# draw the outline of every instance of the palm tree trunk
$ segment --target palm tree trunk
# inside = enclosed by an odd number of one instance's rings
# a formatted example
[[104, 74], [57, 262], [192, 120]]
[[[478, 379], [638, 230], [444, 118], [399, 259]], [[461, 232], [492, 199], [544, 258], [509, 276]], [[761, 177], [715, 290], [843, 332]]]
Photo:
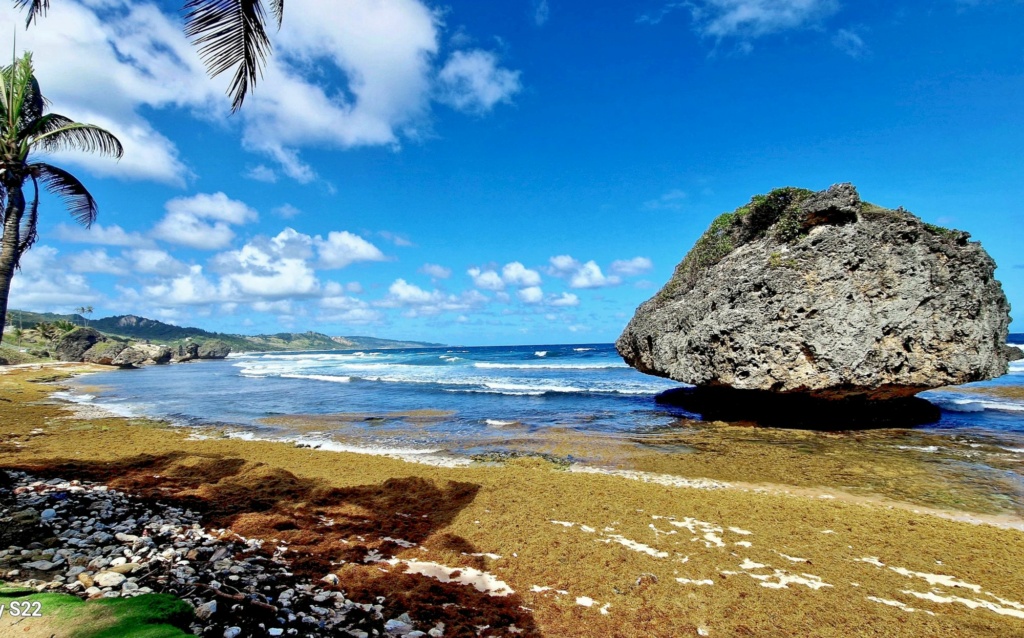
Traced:
[[9, 181], [5, 185], [7, 192], [7, 204], [4, 213], [3, 235], [0, 244], [0, 342], [2, 342], [3, 328], [6, 324], [6, 320], [9, 292], [19, 255], [20, 233], [20, 225], [25, 207], [25, 201], [20, 182]]

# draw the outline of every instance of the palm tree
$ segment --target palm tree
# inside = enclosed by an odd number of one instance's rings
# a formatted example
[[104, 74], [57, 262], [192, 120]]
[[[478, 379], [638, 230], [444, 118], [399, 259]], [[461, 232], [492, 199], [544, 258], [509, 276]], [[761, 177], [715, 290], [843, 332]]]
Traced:
[[81, 306], [76, 308], [76, 312], [82, 316], [85, 327], [88, 325], [88, 315], [91, 315], [94, 311], [93, 306], [90, 305], [86, 306]]
[[[34, 75], [31, 54], [27, 53], [0, 72], [0, 192], [3, 232], [0, 242], [0, 328], [5, 324], [10, 285], [21, 257], [36, 241], [40, 183], [47, 191], [61, 199], [76, 221], [88, 227], [96, 220], [97, 202], [79, 180], [67, 171], [47, 163], [30, 161], [29, 154], [39, 151], [83, 150], [120, 158], [123, 153], [122, 144], [111, 133], [94, 125], [79, 123], [59, 114], [45, 112], [47, 106]], [[33, 198], [27, 204], [23, 189], [28, 182], [32, 188]]]
[[[254, 86], [272, 48], [266, 30], [266, 9], [262, 0], [187, 0], [184, 5], [185, 34], [199, 49], [200, 56], [212, 78], [230, 69], [237, 67], [227, 92], [232, 98], [232, 113], [240, 108], [250, 88]], [[35, 22], [38, 16], [45, 16], [51, 0], [13, 0], [16, 7], [27, 8], [26, 26]], [[279, 29], [283, 15], [284, 0], [266, 0]]]

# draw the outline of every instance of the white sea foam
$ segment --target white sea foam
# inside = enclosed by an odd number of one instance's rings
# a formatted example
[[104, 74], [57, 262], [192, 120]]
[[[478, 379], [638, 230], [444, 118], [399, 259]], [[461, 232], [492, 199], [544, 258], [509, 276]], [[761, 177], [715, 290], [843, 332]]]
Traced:
[[512, 425], [518, 422], [511, 420], [504, 420], [490, 419], [486, 419], [485, 422], [488, 425], [495, 427], [502, 427]]
[[347, 376], [319, 375], [291, 374], [281, 374], [281, 378], [314, 380], [321, 381], [341, 383], [347, 383], [351, 381], [351, 377]]
[[575, 352], [582, 352], [593, 351], [594, 349], [595, 348], [583, 347], [581, 348], [573, 348], [574, 353]]
[[561, 363], [504, 363], [478, 362], [473, 364], [473, 368], [484, 369], [536, 370], [587, 370], [610, 369], [620, 369], [630, 367], [623, 363], [587, 364]]

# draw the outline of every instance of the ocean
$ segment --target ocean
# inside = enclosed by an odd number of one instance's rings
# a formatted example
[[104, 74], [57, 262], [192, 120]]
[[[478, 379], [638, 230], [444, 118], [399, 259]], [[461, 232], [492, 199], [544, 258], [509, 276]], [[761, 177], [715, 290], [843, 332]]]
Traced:
[[[709, 427], [681, 408], [656, 402], [656, 395], [681, 384], [637, 372], [624, 364], [610, 343], [500, 347], [457, 347], [385, 350], [231, 354], [227, 359], [93, 374], [77, 378], [70, 400], [97, 404], [122, 415], [160, 418], [184, 427], [221, 426], [227, 436], [283, 440], [320, 449], [384, 454], [425, 462], [453, 465], [517, 455], [542, 455], [566, 462], [635, 470], [638, 455], [670, 457], [708, 449]], [[941, 421], [924, 427], [882, 430], [849, 437], [822, 434], [813, 446], [873, 445], [885, 453], [929, 455], [966, 472], [998, 478], [1005, 499], [1024, 512], [1024, 361], [1012, 363], [1009, 374], [994, 380], [919, 394], [942, 409]], [[743, 429], [742, 442], [758, 441], [767, 446], [807, 446], [806, 433], [790, 439], [761, 427]], [[726, 441], [737, 435], [717, 430]]]

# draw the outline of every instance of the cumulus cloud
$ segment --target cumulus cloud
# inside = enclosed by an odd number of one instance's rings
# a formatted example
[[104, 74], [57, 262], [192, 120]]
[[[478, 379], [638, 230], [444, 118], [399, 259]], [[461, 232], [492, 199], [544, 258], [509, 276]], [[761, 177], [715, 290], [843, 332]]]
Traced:
[[550, 258], [548, 272], [554, 276], [568, 279], [571, 288], [597, 288], [617, 285], [621, 283], [621, 278], [616, 275], [605, 276], [597, 263], [593, 260], [583, 263], [568, 255], [561, 255]]
[[520, 72], [499, 68], [497, 58], [493, 53], [477, 49], [469, 51], [455, 51], [438, 74], [439, 87], [438, 100], [460, 111], [478, 114], [486, 113], [500, 103], [510, 103], [512, 96], [521, 91]]
[[530, 287], [523, 288], [517, 291], [518, 298], [525, 303], [530, 304], [535, 304], [541, 302], [543, 299], [543, 290], [538, 286], [528, 286]]
[[438, 290], [426, 290], [399, 278], [392, 283], [388, 290], [388, 294], [382, 299], [373, 304], [379, 307], [390, 308], [404, 308], [406, 316], [411, 317], [436, 315], [443, 312], [462, 312], [482, 305], [490, 301], [487, 297], [475, 290], [464, 291], [461, 295], [447, 294]]
[[639, 275], [648, 272], [653, 268], [653, 264], [649, 258], [639, 256], [628, 260], [614, 260], [608, 270], [613, 274], [625, 277], [630, 277]]
[[128, 232], [119, 226], [115, 225], [105, 227], [97, 223], [88, 228], [64, 224], [60, 224], [56, 227], [55, 236], [62, 241], [112, 246], [137, 247], [149, 246], [153, 244], [152, 240], [136, 232]]
[[82, 274], [70, 272], [60, 262], [57, 249], [49, 246], [37, 246], [24, 254], [20, 262], [22, 267], [12, 280], [9, 298], [9, 307], [31, 308], [37, 310], [49, 310], [66, 313], [72, 306], [97, 303], [100, 299], [100, 295], [89, 287], [89, 282]]
[[448, 279], [452, 273], [451, 269], [437, 264], [425, 263], [419, 270], [420, 272], [429, 276], [435, 279]]
[[230, 225], [240, 225], [258, 219], [258, 214], [242, 202], [228, 198], [223, 192], [211, 194], [198, 194], [194, 196], [172, 199], [165, 204], [166, 215], [154, 226], [151, 235], [166, 242], [202, 249], [212, 250], [226, 247], [235, 236]]
[[564, 292], [559, 295], [554, 297], [548, 301], [548, 304], [555, 307], [574, 307], [580, 304], [578, 296], [572, 293], [566, 293]]
[[133, 271], [138, 273], [145, 274], [180, 275], [188, 271], [188, 267], [165, 251], [157, 249], [140, 248], [125, 252], [123, 256], [131, 262]]
[[[304, 183], [316, 179], [316, 171], [301, 158], [300, 150], [307, 147], [348, 148], [363, 146], [399, 146], [404, 137], [419, 137], [428, 126], [431, 99], [439, 95], [458, 108], [476, 113], [489, 110], [519, 89], [518, 72], [500, 68], [491, 53], [473, 51], [454, 55], [438, 70], [438, 43], [442, 27], [441, 13], [419, 0], [350, 0], [341, 4], [330, 0], [294, 0], [281, 30], [273, 35], [275, 50], [258, 85], [230, 125], [240, 130], [243, 148], [265, 155], [277, 166], [256, 165], [244, 174], [251, 179], [274, 182], [280, 173]], [[126, 156], [121, 163], [85, 154], [68, 154], [65, 159], [103, 175], [156, 180], [183, 186], [192, 175], [174, 143], [156, 129], [149, 117], [151, 110], [180, 109], [201, 120], [218, 119], [228, 113], [229, 103], [223, 92], [228, 75], [210, 81], [195, 49], [183, 35], [178, 16], [161, 12], [158, 3], [106, 0], [100, 2], [67, 0], [48, 14], [44, 23], [17, 35], [19, 45], [36, 52], [36, 64], [46, 92], [59, 112], [109, 128], [125, 144]], [[24, 14], [7, 4], [0, 8], [0, 25], [6, 28], [23, 25]], [[75, 56], [66, 55], [68, 43], [74, 43]]]
[[80, 273], [96, 273], [116, 275], [124, 275], [129, 273], [128, 264], [122, 259], [110, 256], [105, 249], [97, 249], [82, 252], [69, 256], [67, 260], [70, 270]]
[[521, 262], [512, 262], [505, 265], [502, 270], [502, 279], [506, 284], [527, 287], [533, 287], [541, 284], [541, 278], [539, 272], [526, 268]]
[[318, 236], [315, 241], [320, 259], [320, 266], [329, 269], [337, 269], [347, 267], [350, 263], [369, 261], [383, 261], [387, 258], [376, 246], [359, 236], [347, 231], [336, 232], [332, 231], [328, 234], [327, 239], [323, 240]]
[[474, 267], [467, 270], [467, 274], [469, 274], [477, 288], [494, 291], [499, 291], [504, 289], [505, 283], [499, 274], [494, 270], [484, 270]]

